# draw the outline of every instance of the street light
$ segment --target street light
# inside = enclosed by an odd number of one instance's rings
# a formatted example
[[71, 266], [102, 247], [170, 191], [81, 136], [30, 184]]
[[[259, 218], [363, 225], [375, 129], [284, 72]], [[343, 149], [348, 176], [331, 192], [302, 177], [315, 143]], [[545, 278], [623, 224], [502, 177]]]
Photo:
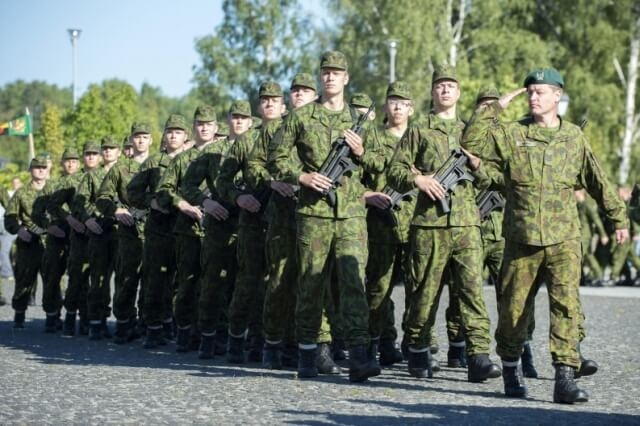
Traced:
[[389, 58], [390, 62], [389, 69], [389, 82], [392, 83], [396, 80], [395, 75], [395, 65], [397, 49], [397, 40], [388, 40], [389, 54]]
[[72, 90], [73, 106], [75, 107], [77, 100], [77, 85], [76, 81], [77, 67], [76, 50], [77, 40], [81, 33], [81, 29], [67, 29], [69, 34], [72, 46]]
[[563, 93], [559, 101], [558, 106], [558, 114], [560, 117], [564, 117], [568, 109], [570, 98], [568, 94], [564, 93]]

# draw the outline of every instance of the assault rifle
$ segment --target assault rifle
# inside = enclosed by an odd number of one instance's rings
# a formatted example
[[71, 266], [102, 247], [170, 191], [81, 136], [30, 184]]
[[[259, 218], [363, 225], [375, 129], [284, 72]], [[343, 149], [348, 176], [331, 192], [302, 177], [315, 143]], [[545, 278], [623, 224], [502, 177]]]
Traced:
[[[326, 197], [329, 204], [333, 207], [336, 203], [336, 197], [335, 192], [340, 185], [341, 187], [343, 175], [358, 168], [357, 164], [352, 160], [350, 147], [347, 144], [343, 136], [335, 141], [327, 157], [318, 171], [321, 174], [331, 179], [332, 183], [330, 188], [322, 193]], [[367, 112], [359, 117], [355, 125], [350, 129], [360, 136], [362, 136], [364, 130], [363, 125], [367, 120], [369, 116], [374, 109], [375, 104], [372, 104], [367, 111]]]
[[434, 177], [443, 187], [447, 194], [444, 198], [438, 200], [442, 208], [443, 213], [450, 213], [449, 198], [449, 193], [453, 193], [456, 186], [460, 181], [467, 180], [472, 182], [476, 179], [467, 170], [466, 163], [467, 165], [468, 158], [461, 149], [454, 149], [450, 156], [445, 162], [437, 171]]
[[388, 185], [383, 188], [382, 192], [391, 198], [389, 206], [385, 209], [376, 208], [375, 211], [379, 212], [388, 224], [392, 227], [396, 227], [398, 223], [396, 212], [401, 210], [401, 203], [417, 196], [419, 190], [414, 189], [405, 193], [400, 193]]
[[505, 204], [505, 200], [502, 196], [498, 191], [484, 190], [476, 196], [476, 204], [479, 210], [480, 216], [482, 222], [486, 220], [490, 215], [492, 211], [504, 208]]

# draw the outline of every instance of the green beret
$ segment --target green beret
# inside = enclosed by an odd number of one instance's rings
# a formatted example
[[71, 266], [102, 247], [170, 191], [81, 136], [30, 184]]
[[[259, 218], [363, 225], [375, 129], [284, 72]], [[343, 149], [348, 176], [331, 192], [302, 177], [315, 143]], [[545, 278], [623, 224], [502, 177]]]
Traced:
[[392, 97], [397, 97], [410, 100], [413, 98], [412, 94], [411, 89], [407, 83], [402, 81], [396, 81], [390, 84], [389, 84], [386, 95], [387, 98]]
[[292, 89], [297, 86], [307, 87], [317, 91], [317, 85], [316, 80], [311, 74], [307, 73], [298, 73], [294, 77], [290, 87]]
[[268, 81], [263, 83], [262, 83], [259, 89], [259, 98], [266, 97], [283, 97], [283, 92], [280, 85], [274, 81]]
[[433, 73], [432, 78], [432, 86], [436, 84], [436, 82], [443, 80], [451, 80], [457, 82], [459, 82], [457, 75], [456, 69], [449, 65], [443, 65], [436, 68]]
[[320, 62], [320, 68], [333, 68], [343, 70], [348, 70], [348, 62], [346, 56], [342, 52], [336, 51], [327, 51], [322, 54]]
[[231, 103], [229, 110], [229, 115], [241, 115], [246, 117], [250, 117], [252, 116], [250, 103], [247, 101], [241, 100], [237, 100]]
[[48, 167], [48, 159], [45, 155], [41, 154], [39, 154], [31, 160], [30, 164], [30, 168], [47, 167]]
[[353, 107], [369, 108], [373, 103], [372, 99], [366, 94], [361, 92], [357, 92], [359, 93], [355, 93], [351, 96], [349, 104]]
[[540, 69], [536, 69], [530, 72], [526, 77], [524, 81], [524, 87], [527, 87], [531, 84], [544, 84], [553, 85], [564, 89], [564, 81], [561, 75], [556, 69], [552, 68], [542, 68]]
[[130, 135], [134, 135], [143, 133], [146, 134], [151, 134], [151, 127], [149, 123], [143, 122], [134, 122], [131, 127]]
[[180, 114], [171, 114], [167, 120], [166, 120], [164, 128], [165, 130], [170, 129], [180, 129], [185, 131], [185, 132], [189, 130], [190, 126], [186, 119], [187, 118]]
[[120, 148], [121, 145], [114, 136], [110, 135], [107, 135], [101, 139], [101, 148]]
[[486, 86], [479, 89], [476, 99], [476, 104], [477, 104], [483, 100], [488, 99], [498, 99], [500, 98], [500, 94], [498, 90], [493, 86]]
[[201, 105], [196, 108], [193, 120], [203, 122], [212, 122], [217, 120], [215, 110], [212, 106], [206, 105]]
[[219, 123], [218, 124], [218, 128], [215, 134], [217, 135], [215, 136], [229, 136], [229, 127], [226, 122], [221, 122]]
[[83, 148], [83, 154], [92, 153], [99, 153], [101, 152], [101, 148], [99, 143], [93, 140], [89, 140], [84, 143]]
[[63, 151], [62, 158], [63, 161], [71, 159], [79, 159], [80, 157], [78, 150], [74, 147], [68, 147]]

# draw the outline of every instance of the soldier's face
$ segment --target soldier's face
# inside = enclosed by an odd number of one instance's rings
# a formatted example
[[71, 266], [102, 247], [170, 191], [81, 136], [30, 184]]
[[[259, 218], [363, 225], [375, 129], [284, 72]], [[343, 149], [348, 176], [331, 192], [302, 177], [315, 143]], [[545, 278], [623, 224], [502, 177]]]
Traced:
[[321, 82], [323, 89], [323, 94], [330, 95], [336, 95], [344, 92], [344, 87], [348, 84], [349, 78], [348, 72], [346, 71], [333, 68], [322, 68], [320, 75]]
[[89, 170], [94, 169], [98, 166], [101, 158], [100, 154], [95, 152], [88, 152], [83, 155], [84, 165], [85, 169]]
[[102, 156], [105, 162], [110, 163], [114, 162], [118, 159], [120, 152], [121, 151], [117, 148], [113, 147], [106, 147], [102, 148]]
[[388, 120], [389, 124], [393, 126], [407, 123], [409, 118], [414, 112], [413, 103], [409, 100], [393, 96], [387, 99], [385, 106], [385, 110]]
[[236, 114], [232, 114], [228, 121], [229, 127], [232, 134], [231, 136], [238, 136], [246, 132], [250, 127], [252, 123], [252, 118], [241, 115]]
[[165, 142], [165, 147], [168, 153], [172, 153], [180, 149], [184, 144], [187, 138], [187, 133], [181, 129], [172, 128], [165, 130], [164, 138]]
[[431, 92], [434, 105], [436, 109], [449, 108], [455, 105], [460, 97], [460, 90], [457, 82], [450, 80], [441, 80], [434, 85]]
[[263, 120], [273, 120], [281, 117], [285, 110], [284, 101], [283, 97], [278, 96], [276, 97], [268, 96], [264, 96], [260, 98], [260, 103], [259, 107], [261, 116]]
[[541, 116], [551, 112], [557, 112], [557, 108], [562, 92], [558, 87], [546, 84], [532, 84], [527, 87], [528, 102], [530, 111], [533, 116]]
[[296, 86], [291, 89], [290, 96], [290, 100], [293, 108], [298, 108], [311, 102], [316, 101], [317, 97], [316, 91], [310, 88], [302, 86]]
[[194, 125], [196, 138], [201, 142], [208, 142], [213, 140], [215, 136], [215, 132], [217, 131], [217, 123], [214, 121], [196, 121]]
[[65, 174], [69, 175], [75, 173], [79, 168], [79, 160], [77, 159], [67, 159], [62, 162], [62, 166]]
[[150, 134], [146, 133], [137, 133], [132, 135], [130, 139], [133, 145], [134, 154], [140, 154], [145, 153], [149, 151], [149, 147], [152, 142], [152, 138]]
[[36, 167], [31, 167], [31, 171], [30, 169], [32, 179], [35, 180], [41, 180], [46, 179], [48, 175], [48, 171], [47, 167], [43, 167], [40, 166]]

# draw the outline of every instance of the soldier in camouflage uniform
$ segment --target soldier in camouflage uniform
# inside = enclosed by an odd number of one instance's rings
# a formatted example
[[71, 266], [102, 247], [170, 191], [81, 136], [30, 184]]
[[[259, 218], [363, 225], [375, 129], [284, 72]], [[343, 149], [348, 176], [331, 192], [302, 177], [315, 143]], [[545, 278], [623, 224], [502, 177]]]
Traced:
[[[610, 284], [615, 285], [632, 285], [633, 282], [629, 265], [633, 265], [636, 271], [640, 271], [640, 257], [635, 254], [633, 243], [631, 240], [619, 245], [614, 238], [610, 247], [611, 255], [611, 262]], [[630, 200], [631, 200], [632, 192], [631, 188], [624, 186], [618, 188], [618, 195], [628, 207]], [[633, 221], [631, 231], [633, 231]]]
[[[2, 246], [7, 243], [4, 238], [6, 232], [4, 226], [4, 214], [8, 205], [10, 198], [8, 192], [4, 187], [0, 187], [0, 252], [1, 254], [3, 249]], [[2, 295], [2, 288], [4, 284], [5, 279], [8, 278], [3, 275], [0, 275], [0, 306], [6, 305], [6, 299]], [[4, 259], [0, 254], [0, 272], [4, 272], [6, 265], [4, 265]]]
[[69, 182], [77, 183], [76, 173], [79, 168], [79, 152], [74, 148], [66, 148], [62, 156], [62, 162], [63, 175], [60, 179], [48, 180], [42, 192], [45, 199], [46, 214], [41, 214], [46, 217], [46, 223], [41, 224], [47, 231], [42, 267], [43, 283], [43, 308], [46, 314], [45, 332], [54, 333], [61, 324], [60, 317], [60, 312], [62, 305], [62, 296], [60, 283], [66, 269], [70, 237], [69, 239], [70, 228], [64, 217], [54, 215], [54, 210], [50, 208], [51, 200], [57, 189], [69, 187]]
[[610, 241], [598, 212], [597, 207], [591, 200], [586, 200], [586, 193], [584, 189], [580, 189], [575, 191], [577, 205], [580, 223], [581, 235], [581, 243], [583, 258], [583, 266], [588, 267], [588, 272], [583, 275], [585, 285], [603, 285], [604, 272], [602, 267], [595, 257], [591, 247], [594, 234], [598, 236], [598, 242], [603, 245], [607, 245]]
[[32, 214], [34, 210], [45, 211], [37, 205], [46, 202], [40, 193], [46, 183], [47, 171], [47, 159], [39, 155], [31, 160], [30, 164], [31, 182], [17, 190], [10, 200], [5, 213], [4, 226], [7, 231], [12, 234], [17, 234], [16, 245], [16, 253], [14, 270], [15, 284], [15, 289], [12, 301], [12, 307], [15, 311], [14, 318], [14, 328], [24, 328], [25, 314], [31, 293], [37, 281], [37, 276], [41, 269], [41, 261], [44, 249], [41, 236], [45, 233], [44, 229], [36, 225], [36, 221]]
[[[469, 181], [460, 182], [453, 193], [447, 194], [442, 185], [434, 177], [435, 173], [448, 158], [452, 150], [460, 148], [460, 140], [464, 124], [457, 116], [456, 107], [460, 92], [457, 74], [452, 67], [444, 66], [434, 70], [431, 90], [434, 106], [433, 112], [422, 121], [410, 127], [404, 135], [388, 173], [388, 182], [402, 193], [418, 187], [419, 193], [409, 237], [410, 253], [407, 263], [407, 272], [411, 293], [405, 328], [408, 339], [409, 373], [415, 377], [432, 377], [428, 332], [435, 320], [433, 313], [437, 308], [437, 295], [444, 282], [444, 271], [449, 266], [451, 293], [458, 294], [461, 331], [464, 336], [468, 362], [468, 380], [473, 383], [500, 376], [500, 368], [490, 360], [489, 319], [483, 297], [482, 280], [482, 245], [478, 210], [475, 204], [475, 189]], [[468, 170], [478, 178], [475, 172], [479, 164], [479, 158], [468, 155]], [[438, 201], [443, 199], [450, 204], [450, 213], [442, 213]]]
[[[340, 291], [340, 310], [343, 314], [346, 341], [349, 347], [350, 363], [349, 379], [358, 382], [381, 373], [377, 362], [369, 357], [368, 309], [364, 287], [364, 276], [367, 253], [366, 210], [361, 201], [366, 189], [361, 181], [363, 171], [380, 172], [384, 167], [383, 156], [362, 137], [350, 129], [360, 116], [345, 103], [344, 91], [349, 79], [347, 59], [342, 52], [330, 51], [323, 54], [320, 61], [320, 78], [323, 88], [321, 100], [292, 111], [285, 124], [281, 143], [277, 146], [274, 155], [276, 179], [300, 186], [296, 214], [299, 264], [298, 295], [296, 306], [296, 331], [299, 347], [298, 377], [314, 377], [319, 373], [315, 365], [318, 333], [321, 323], [328, 278], [335, 271]], [[350, 149], [350, 158], [360, 167], [342, 177], [341, 186], [335, 190], [335, 206], [322, 193], [331, 189], [334, 182], [318, 172], [331, 150], [333, 142], [340, 137], [344, 137], [344, 142]], [[291, 155], [295, 148], [297, 155]]]
[[106, 217], [115, 217], [117, 224], [118, 253], [115, 262], [115, 286], [113, 311], [117, 321], [114, 342], [118, 344], [126, 343], [140, 337], [136, 330], [137, 316], [135, 304], [141, 272], [144, 221], [147, 214], [130, 206], [126, 186], [149, 155], [149, 148], [152, 143], [151, 128], [148, 123], [136, 122], [131, 127], [130, 140], [133, 145], [134, 153], [133, 157], [122, 156], [117, 162], [107, 173], [97, 194], [96, 207], [101, 214]]
[[[574, 187], [584, 187], [616, 225], [616, 238], [620, 244], [629, 238], [628, 223], [624, 206], [607, 180], [580, 128], [559, 118], [556, 108], [563, 92], [564, 80], [554, 68], [533, 70], [525, 79], [524, 87], [505, 95], [498, 101], [476, 112], [465, 133], [462, 144], [485, 159], [481, 169], [492, 177], [492, 187], [503, 189], [506, 199], [504, 232], [506, 244], [501, 276], [502, 295], [496, 337], [498, 354], [502, 357], [505, 395], [523, 398], [527, 392], [518, 367], [533, 305], [538, 281], [544, 280], [549, 294], [550, 314], [550, 349], [555, 369], [554, 402], [569, 403], [588, 401], [587, 393], [577, 387], [574, 378], [575, 370], [582, 365], [578, 349], [581, 314], [578, 290], [580, 281], [581, 255], [579, 222], [574, 195]], [[501, 123], [499, 115], [515, 96], [527, 92], [530, 115], [514, 123]]]
[[91, 170], [84, 174], [78, 186], [72, 205], [72, 214], [86, 226], [89, 236], [87, 250], [90, 266], [90, 282], [87, 294], [88, 316], [90, 325], [89, 336], [90, 340], [98, 340], [112, 337], [106, 322], [111, 313], [109, 305], [111, 300], [110, 283], [118, 248], [115, 227], [115, 218], [104, 216], [96, 207], [95, 203], [103, 180], [109, 170], [115, 165], [120, 155], [120, 145], [114, 136], [106, 136], [101, 139], [101, 147], [103, 162], [102, 167]]
[[176, 352], [187, 352], [198, 344], [200, 339], [199, 333], [191, 328], [197, 324], [197, 304], [199, 291], [201, 270], [200, 263], [203, 232], [200, 224], [203, 218], [203, 214], [199, 207], [190, 203], [184, 199], [180, 190], [186, 172], [195, 159], [202, 155], [214, 141], [216, 128], [216, 115], [213, 106], [203, 105], [196, 108], [193, 119], [193, 125], [195, 144], [172, 159], [162, 176], [158, 185], [156, 196], [158, 207], [166, 211], [178, 211], [173, 231], [175, 235], [176, 267], [176, 293], [174, 301], [174, 314], [177, 326], [176, 347]]
[[143, 293], [142, 314], [147, 328], [145, 341], [143, 346], [148, 349], [163, 345], [173, 338], [173, 314], [172, 303], [176, 268], [174, 227], [176, 218], [176, 211], [163, 209], [159, 207], [156, 197], [156, 191], [160, 178], [172, 159], [182, 151], [190, 127], [185, 117], [178, 114], [171, 114], [166, 122], [163, 134], [164, 145], [163, 149], [150, 155], [140, 166], [138, 173], [132, 177], [127, 186], [127, 195], [130, 205], [139, 210], [149, 212], [144, 225], [144, 237], [141, 286], [145, 289]]
[[67, 267], [68, 283], [63, 302], [66, 312], [63, 328], [63, 336], [68, 337], [75, 335], [76, 327], [76, 318], [79, 312], [80, 320], [80, 334], [88, 334], [89, 324], [87, 314], [87, 295], [89, 280], [89, 263], [87, 251], [88, 239], [86, 227], [78, 218], [73, 216], [71, 208], [76, 191], [84, 175], [100, 166], [100, 145], [93, 141], [87, 141], [83, 147], [83, 172], [72, 174], [67, 179], [63, 179], [49, 199], [47, 208], [54, 220], [63, 221], [68, 225], [69, 233], [69, 250]]

